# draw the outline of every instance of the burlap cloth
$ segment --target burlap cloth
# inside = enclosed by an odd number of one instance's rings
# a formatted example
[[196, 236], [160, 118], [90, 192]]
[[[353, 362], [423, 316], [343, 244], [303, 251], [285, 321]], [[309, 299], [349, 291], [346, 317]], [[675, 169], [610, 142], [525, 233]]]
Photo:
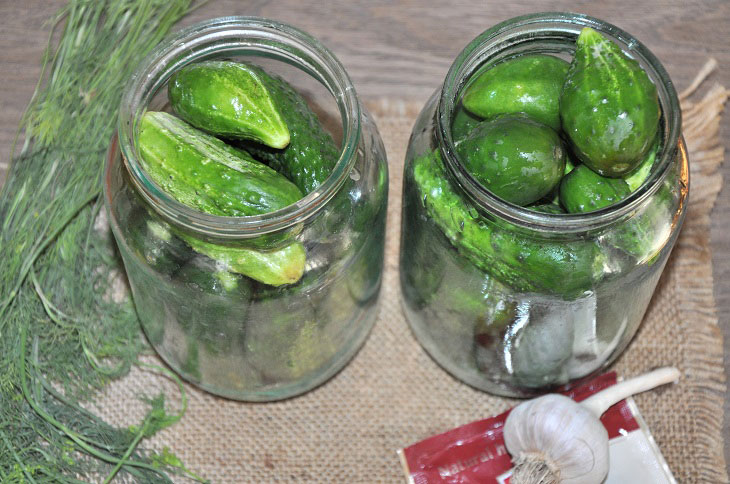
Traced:
[[[403, 482], [403, 477], [396, 450], [439, 432], [507, 410], [514, 401], [485, 394], [455, 380], [432, 361], [416, 342], [407, 325], [400, 304], [398, 261], [403, 162], [409, 134], [421, 104], [386, 99], [368, 103], [387, 148], [390, 176], [385, 269], [379, 317], [369, 339], [350, 364], [327, 383], [303, 396], [278, 403], [248, 404], [217, 398], [187, 384], [188, 411], [180, 422], [154, 436], [151, 446], [160, 449], [167, 445], [192, 470], [214, 482]], [[687, 217], [676, 247], [661, 279], [641, 329], [626, 352], [612, 368], [620, 375], [631, 376], [661, 365], [676, 365], [684, 375], [680, 384], [637, 396], [636, 401], [678, 482], [727, 482], [722, 429], [725, 384], [722, 338], [715, 311], [709, 238], [709, 214], [723, 181], [718, 171], [724, 152], [718, 141], [719, 116], [728, 91], [715, 85], [699, 103], [684, 102], [684, 132], [691, 160], [691, 194]], [[138, 422], [146, 408], [134, 395], [166, 389], [169, 396], [178, 394], [175, 384], [156, 375], [137, 369], [124, 379], [112, 385], [97, 403], [97, 410], [110, 421], [123, 426]]]

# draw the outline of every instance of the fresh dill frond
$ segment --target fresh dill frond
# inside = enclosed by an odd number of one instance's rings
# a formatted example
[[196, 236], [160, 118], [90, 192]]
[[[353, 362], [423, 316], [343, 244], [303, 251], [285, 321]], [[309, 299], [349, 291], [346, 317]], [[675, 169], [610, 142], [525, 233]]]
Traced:
[[0, 482], [60, 483], [119, 478], [126, 482], [171, 482], [170, 475], [181, 474], [200, 480], [167, 450], [159, 454], [141, 449], [139, 443], [161, 428], [181, 418], [167, 413], [162, 395], [154, 398], [143, 422], [134, 428], [114, 428], [78, 404], [93, 399], [95, 393], [111, 380], [125, 375], [146, 347], [131, 300], [113, 294], [114, 276], [124, 273], [110, 233], [94, 227], [102, 209], [101, 192], [105, 153], [116, 123], [122, 88], [140, 61], [190, 8], [190, 0], [70, 0], [55, 18], [54, 29], [64, 26], [56, 47], [50, 43], [43, 57], [43, 74], [21, 123], [25, 141], [13, 161], [0, 196], [0, 405]]

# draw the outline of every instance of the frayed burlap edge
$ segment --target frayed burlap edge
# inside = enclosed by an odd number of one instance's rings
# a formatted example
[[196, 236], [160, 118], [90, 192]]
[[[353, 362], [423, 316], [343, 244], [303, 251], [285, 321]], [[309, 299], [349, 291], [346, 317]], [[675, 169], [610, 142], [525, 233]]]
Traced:
[[[710, 244], [710, 215], [723, 183], [723, 177], [719, 170], [724, 158], [724, 148], [720, 141], [720, 122], [724, 104], [730, 94], [729, 90], [718, 84], [713, 85], [699, 101], [691, 101], [704, 81], [718, 66], [713, 58], [708, 62], [688, 89], [679, 95], [683, 114], [683, 134], [687, 142], [691, 165], [690, 194], [691, 201], [677, 248], [683, 255], [676, 260], [681, 278], [680, 305], [680, 318], [686, 325], [687, 346], [692, 356], [686, 363], [686, 371], [692, 373], [687, 383], [692, 386], [692, 391], [704, 397], [692, 400], [688, 418], [695, 418], [698, 426], [703, 428], [698, 440], [690, 443], [696, 449], [693, 453], [699, 460], [697, 482], [728, 482], [724, 454], [723, 421], [726, 385], [723, 367], [723, 335], [718, 323], [713, 292], [712, 255]], [[693, 186], [703, 190], [691, 190]]]

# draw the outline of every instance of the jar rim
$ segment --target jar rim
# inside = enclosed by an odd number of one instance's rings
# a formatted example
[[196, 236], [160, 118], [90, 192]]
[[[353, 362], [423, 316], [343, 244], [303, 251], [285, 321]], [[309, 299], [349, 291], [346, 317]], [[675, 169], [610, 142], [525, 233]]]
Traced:
[[[646, 202], [659, 188], [667, 176], [676, 155], [686, 158], [686, 150], [681, 139], [681, 109], [675, 88], [664, 67], [648, 48], [628, 33], [609, 23], [587, 15], [565, 12], [543, 12], [509, 19], [485, 31], [469, 43], [460, 53], [450, 67], [441, 90], [436, 114], [438, 142], [450, 175], [476, 205], [489, 213], [520, 227], [532, 230], [557, 233], [574, 233], [598, 229], [609, 225], [631, 214]], [[506, 42], [520, 39], [525, 42], [535, 42], [540, 40], [540, 32], [547, 38], [554, 39], [556, 35], [577, 37], [583, 27], [590, 27], [618, 42], [624, 52], [628, 52], [643, 65], [652, 82], [656, 85], [662, 113], [659, 123], [663, 123], [661, 150], [648, 178], [641, 186], [620, 202], [592, 212], [573, 214], [557, 214], [537, 212], [508, 202], [498, 197], [488, 190], [471, 175], [458, 158], [451, 130], [452, 116], [462, 90], [471, 76], [492, 57], [503, 50]]]
[[[228, 239], [246, 239], [290, 228], [309, 218], [322, 209], [344, 184], [354, 166], [361, 133], [361, 108], [352, 82], [344, 67], [331, 51], [312, 36], [292, 26], [265, 18], [246, 16], [229, 16], [202, 21], [170, 35], [148, 55], [128, 82], [122, 95], [118, 121], [118, 142], [123, 161], [132, 183], [144, 199], [163, 217], [184, 228], [207, 236]], [[258, 215], [237, 217], [212, 215], [199, 211], [176, 200], [161, 189], [146, 173], [142, 167], [136, 141], [139, 119], [152, 98], [176, 70], [205, 56], [234, 49], [239, 52], [248, 50], [296, 66], [322, 84], [334, 98], [342, 120], [342, 143], [338, 159], [328, 178], [315, 189], [296, 202], [275, 211]]]

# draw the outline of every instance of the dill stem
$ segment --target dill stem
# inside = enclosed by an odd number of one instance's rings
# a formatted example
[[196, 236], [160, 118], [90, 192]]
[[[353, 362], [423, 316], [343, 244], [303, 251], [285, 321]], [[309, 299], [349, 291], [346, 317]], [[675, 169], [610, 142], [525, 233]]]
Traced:
[[12, 302], [17, 294], [20, 287], [25, 280], [32, 266], [39, 256], [48, 245], [56, 239], [58, 235], [74, 218], [81, 210], [98, 196], [100, 191], [96, 190], [73, 210], [67, 216], [59, 226], [37, 245], [35, 249], [24, 262], [16, 281], [16, 283], [9, 295], [0, 305], [0, 320], [8, 307]]
[[127, 461], [129, 457], [144, 436], [149, 426], [149, 419], [147, 419], [144, 424], [128, 447], [124, 454], [118, 462], [104, 481], [104, 484], [108, 484], [114, 477], [121, 468]]
[[[33, 399], [28, 388], [26, 360], [27, 332], [25, 325], [20, 327], [20, 348], [19, 355], [20, 383], [22, 394], [33, 410], [43, 419], [61, 431], [77, 445], [82, 450], [92, 456], [109, 463], [118, 463], [120, 459], [104, 452], [99, 451], [88, 444], [75, 432], [57, 420], [43, 409], [38, 402]], [[164, 476], [164, 471], [144, 462], [132, 461], [127, 461], [126, 465], [138, 467], [147, 469]]]
[[35, 481], [32, 477], [27, 471], [26, 467], [20, 459], [20, 458], [10, 442], [9, 441], [4, 431], [0, 430], [0, 434], [7, 448], [11, 453], [13, 457], [26, 477], [31, 483], [35, 483]]

